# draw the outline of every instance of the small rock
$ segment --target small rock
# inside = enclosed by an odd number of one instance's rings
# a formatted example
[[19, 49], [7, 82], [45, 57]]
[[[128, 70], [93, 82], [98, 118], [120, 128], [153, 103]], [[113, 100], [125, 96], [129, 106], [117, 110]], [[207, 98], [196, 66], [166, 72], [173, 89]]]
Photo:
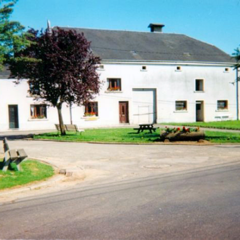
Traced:
[[59, 174], [67, 175], [66, 174], [66, 169], [61, 169], [59, 172]]
[[67, 177], [72, 177], [73, 176], [73, 172], [68, 171], [66, 174]]

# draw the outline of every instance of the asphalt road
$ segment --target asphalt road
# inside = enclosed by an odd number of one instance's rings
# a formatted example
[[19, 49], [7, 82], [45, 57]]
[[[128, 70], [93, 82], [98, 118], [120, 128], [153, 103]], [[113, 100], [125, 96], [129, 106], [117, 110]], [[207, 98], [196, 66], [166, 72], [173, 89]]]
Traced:
[[37, 198], [29, 198], [10, 204], [0, 205], [0, 239], [7, 239], [105, 239], [191, 239], [239, 239], [240, 233], [240, 162], [236, 162], [196, 168], [191, 170], [179, 171], [175, 173], [163, 173], [149, 177], [143, 177], [129, 180], [83, 187], [80, 185], [74, 189], [53, 194], [44, 195]]

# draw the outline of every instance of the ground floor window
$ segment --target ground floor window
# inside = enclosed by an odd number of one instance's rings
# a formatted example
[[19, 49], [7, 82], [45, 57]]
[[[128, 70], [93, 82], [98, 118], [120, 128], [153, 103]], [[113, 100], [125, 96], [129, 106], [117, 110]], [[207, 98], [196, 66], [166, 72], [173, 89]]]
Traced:
[[85, 116], [98, 116], [98, 102], [90, 102], [86, 104], [85, 107]]
[[187, 101], [176, 101], [175, 105], [176, 111], [187, 110]]
[[45, 104], [40, 104], [42, 105], [31, 105], [30, 108], [30, 114], [32, 119], [38, 119], [47, 118], [47, 108]]
[[227, 110], [228, 108], [228, 101], [226, 100], [218, 100], [217, 103], [217, 110]]

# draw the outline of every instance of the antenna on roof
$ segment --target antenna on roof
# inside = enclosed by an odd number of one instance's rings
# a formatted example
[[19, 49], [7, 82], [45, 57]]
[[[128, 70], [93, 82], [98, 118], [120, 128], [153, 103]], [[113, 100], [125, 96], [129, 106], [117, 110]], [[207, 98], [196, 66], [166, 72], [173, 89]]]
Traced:
[[52, 32], [52, 30], [50, 20], [47, 20], [47, 32], [51, 34]]

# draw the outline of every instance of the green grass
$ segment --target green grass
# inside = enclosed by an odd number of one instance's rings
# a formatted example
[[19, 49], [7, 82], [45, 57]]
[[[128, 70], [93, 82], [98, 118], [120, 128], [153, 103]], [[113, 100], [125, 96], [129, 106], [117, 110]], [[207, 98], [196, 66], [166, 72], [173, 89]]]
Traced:
[[[33, 139], [44, 139], [60, 141], [88, 142], [95, 142], [128, 143], [152, 143], [160, 141], [160, 129], [157, 129], [156, 133], [149, 133], [148, 131], [138, 134], [131, 128], [113, 128], [109, 129], [88, 129], [84, 132], [80, 134], [73, 133], [68, 131], [66, 136], [60, 136], [56, 133], [48, 133], [37, 135]], [[206, 140], [207, 140], [213, 143], [240, 143], [240, 134], [238, 133], [221, 132], [211, 131], [205, 131], [206, 136]]]
[[34, 136], [34, 139], [48, 139], [60, 141], [66, 141], [87, 142], [107, 142], [130, 143], [150, 143], [155, 141], [160, 138], [160, 131], [158, 128], [155, 133], [154, 131], [152, 134], [147, 131], [137, 134], [137, 131], [135, 131], [131, 128], [112, 128], [108, 129], [87, 129], [83, 132], [81, 133], [67, 132], [67, 136], [60, 136], [56, 133], [51, 133], [41, 134]]
[[240, 143], [240, 134], [238, 133], [221, 132], [211, 131], [205, 131], [205, 136], [206, 134], [205, 140], [207, 140], [211, 142], [212, 143]]
[[[23, 162], [20, 165], [22, 169], [21, 171], [13, 171], [7, 170], [9, 171], [4, 172], [0, 169], [0, 189], [4, 189], [9, 188], [20, 185], [22, 185], [35, 181], [43, 180], [53, 176], [54, 172], [53, 168], [49, 165], [41, 163], [37, 161], [31, 160], [27, 160]], [[2, 158], [0, 161], [2, 162]]]
[[233, 121], [224, 121], [206, 122], [202, 122], [184, 123], [161, 123], [162, 125], [166, 125], [183, 126], [196, 126], [208, 128], [212, 128], [227, 129], [240, 130], [240, 121], [235, 120]]

